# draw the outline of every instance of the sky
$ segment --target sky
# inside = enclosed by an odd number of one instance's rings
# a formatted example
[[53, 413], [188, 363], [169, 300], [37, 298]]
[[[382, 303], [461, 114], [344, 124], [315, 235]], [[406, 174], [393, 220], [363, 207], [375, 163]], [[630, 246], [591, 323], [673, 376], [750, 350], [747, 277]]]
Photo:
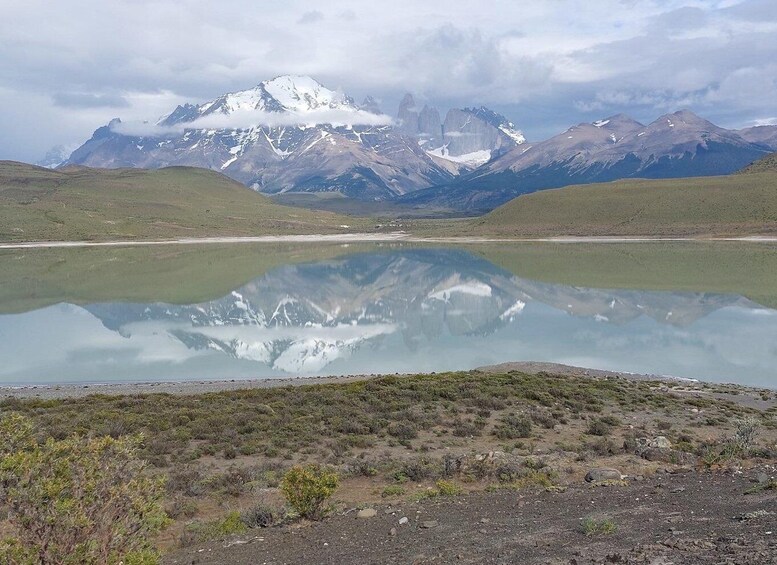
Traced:
[[507, 116], [532, 141], [544, 139], [582, 121], [593, 121], [622, 111], [646, 123], [667, 112], [688, 108], [726, 128], [777, 122], [777, 0], [495, 0], [481, 3], [459, 0], [333, 0], [327, 1], [167, 0], [0, 0], [0, 158], [34, 162], [54, 145], [80, 145], [98, 128], [117, 116], [126, 121], [155, 120], [186, 101], [200, 103], [283, 74], [310, 75], [331, 89], [340, 88], [358, 101], [368, 94], [377, 99], [384, 113], [394, 116], [403, 93], [412, 92], [418, 102], [434, 104], [443, 112], [451, 107], [485, 105]]

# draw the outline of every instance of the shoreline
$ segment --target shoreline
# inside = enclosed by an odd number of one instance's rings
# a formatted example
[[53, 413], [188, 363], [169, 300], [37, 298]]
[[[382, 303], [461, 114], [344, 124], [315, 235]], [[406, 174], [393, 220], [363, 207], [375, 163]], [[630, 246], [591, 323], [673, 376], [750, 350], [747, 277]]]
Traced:
[[0, 250], [51, 248], [118, 247], [177, 245], [260, 243], [375, 243], [393, 242], [469, 244], [480, 243], [629, 243], [664, 242], [733, 242], [756, 243], [777, 243], [777, 236], [764, 236], [754, 235], [733, 237], [719, 236], [693, 236], [681, 237], [659, 236], [583, 236], [523, 237], [506, 238], [478, 236], [423, 237], [401, 232], [374, 233], [313, 234], [303, 235], [229, 236], [220, 237], [184, 238], [165, 240], [133, 240], [8, 242], [0, 243]]
[[[274, 388], [288, 386], [303, 386], [327, 384], [342, 384], [364, 381], [388, 376], [407, 377], [423, 374], [433, 375], [437, 373], [370, 374], [252, 379], [122, 382], [110, 383], [71, 383], [9, 386], [5, 385], [0, 386], [0, 399], [38, 399], [49, 400], [81, 398], [92, 395], [104, 395], [115, 396], [145, 394], [195, 395], [243, 390]], [[613, 371], [579, 367], [554, 363], [525, 361], [527, 362], [511, 362], [470, 369], [485, 374], [517, 371], [529, 374], [544, 372], [571, 377], [594, 378], [611, 378], [642, 381], [662, 381], [668, 383], [680, 383], [692, 388], [700, 389], [708, 385], [744, 390], [761, 390], [760, 388], [732, 383], [714, 383], [695, 379], [663, 375], [631, 373], [626, 371]]]

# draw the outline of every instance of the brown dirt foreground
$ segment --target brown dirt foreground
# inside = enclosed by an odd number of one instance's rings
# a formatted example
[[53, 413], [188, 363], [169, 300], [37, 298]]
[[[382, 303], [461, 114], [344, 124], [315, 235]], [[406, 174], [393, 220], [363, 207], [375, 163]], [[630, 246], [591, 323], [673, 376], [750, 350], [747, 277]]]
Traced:
[[[753, 565], [777, 564], [777, 493], [774, 489], [748, 495], [759, 475], [775, 473], [773, 466], [745, 471], [709, 472], [681, 471], [629, 479], [621, 486], [572, 485], [564, 492], [480, 492], [445, 499], [376, 507], [377, 516], [357, 519], [355, 508], [318, 522], [256, 530], [247, 535], [193, 547], [166, 556], [165, 565], [247, 564], [401, 564], [452, 563], [577, 565], [614, 563], [648, 565], [720, 564]], [[610, 518], [618, 528], [614, 533], [586, 536], [581, 529], [581, 520], [590, 516]], [[403, 517], [409, 518], [406, 524], [399, 524]]]

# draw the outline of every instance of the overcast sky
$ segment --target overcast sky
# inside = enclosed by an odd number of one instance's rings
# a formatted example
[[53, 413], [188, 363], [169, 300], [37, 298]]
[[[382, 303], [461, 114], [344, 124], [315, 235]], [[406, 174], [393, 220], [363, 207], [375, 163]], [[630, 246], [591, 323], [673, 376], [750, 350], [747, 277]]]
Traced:
[[79, 144], [115, 116], [127, 120], [155, 119], [184, 102], [204, 102], [225, 92], [244, 89], [280, 74], [309, 74], [330, 88], [341, 87], [357, 100], [371, 93], [387, 114], [395, 115], [399, 99], [406, 90], [444, 110], [451, 106], [486, 105], [507, 115], [532, 141], [548, 137], [573, 124], [623, 112], [644, 121], [681, 108], [689, 108], [723, 126], [734, 127], [777, 122], [777, 0], [501, 0], [476, 3], [460, 0], [339, 0], [321, 1], [191, 0], [157, 1], [135, 0], [0, 0], [0, 159], [38, 160], [53, 144]]

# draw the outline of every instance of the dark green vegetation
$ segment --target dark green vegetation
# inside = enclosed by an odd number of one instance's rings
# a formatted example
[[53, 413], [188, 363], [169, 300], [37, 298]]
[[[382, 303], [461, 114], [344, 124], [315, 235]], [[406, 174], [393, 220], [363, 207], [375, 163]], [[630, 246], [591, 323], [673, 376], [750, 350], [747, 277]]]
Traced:
[[187, 237], [338, 233], [346, 231], [341, 225], [348, 224], [358, 232], [359, 221], [328, 213], [281, 206], [216, 172], [188, 167], [175, 167], [157, 170], [123, 169], [93, 169], [78, 167], [57, 171], [3, 160], [0, 164], [0, 241], [165, 239]]
[[[237, 454], [283, 460], [317, 458], [341, 460], [347, 455], [382, 445], [388, 447], [444, 436], [493, 436], [502, 440], [531, 437], [535, 427], [550, 429], [571, 419], [585, 421], [581, 426], [590, 435], [590, 419], [606, 411], [612, 412], [653, 410], [680, 411], [694, 407], [704, 407], [708, 417], [720, 418], [719, 422], [755, 412], [732, 403], [693, 396], [670, 396], [657, 389], [655, 383], [609, 379], [580, 379], [544, 374], [531, 375], [515, 372], [487, 375], [476, 371], [407, 377], [385, 377], [349, 383], [243, 390], [187, 396], [156, 394], [130, 396], [91, 396], [79, 399], [37, 400], [4, 399], [0, 407], [30, 416], [44, 433], [60, 439], [74, 433], [118, 436], [130, 433], [148, 433], [147, 454], [159, 467], [195, 461], [209, 454], [234, 459]], [[611, 417], [598, 419], [611, 431], [622, 423]]]
[[[523, 195], [472, 222], [462, 233], [508, 237], [521, 236], [529, 237], [566, 235], [585, 236], [679, 236], [777, 234], [777, 174], [769, 171], [718, 177], [654, 180], [623, 180], [603, 184], [581, 185]], [[759, 163], [754, 170], [762, 170]]]
[[[470, 490], [553, 489], [570, 481], [581, 481], [586, 468], [606, 464], [634, 474], [652, 473], [656, 466], [679, 463], [716, 466], [744, 458], [775, 459], [776, 411], [763, 412], [734, 401], [740, 396], [756, 395], [775, 405], [774, 392], [725, 387], [608, 379], [578, 378], [542, 373], [532, 375], [516, 372], [489, 374], [473, 371], [435, 375], [393, 376], [348, 383], [247, 390], [182, 396], [159, 394], [119, 396], [96, 395], [78, 399], [44, 400], [6, 399], [0, 403], [0, 412], [15, 412], [32, 419], [40, 436], [64, 439], [75, 433], [98, 438], [144, 433], [146, 440], [142, 453], [167, 480], [166, 509], [177, 522], [159, 543], [164, 547], [222, 536], [256, 525], [266, 525], [283, 516], [279, 487], [290, 501], [289, 492], [300, 494], [298, 515], [310, 509], [317, 518], [337, 481], [334, 471], [345, 481], [334, 500], [351, 505], [401, 496], [413, 500], [455, 495]], [[659, 463], [634, 457], [641, 440], [659, 435], [669, 438], [674, 446]], [[323, 466], [311, 476], [297, 476], [291, 485], [286, 471], [299, 464]], [[753, 430], [744, 446], [742, 429]]]

